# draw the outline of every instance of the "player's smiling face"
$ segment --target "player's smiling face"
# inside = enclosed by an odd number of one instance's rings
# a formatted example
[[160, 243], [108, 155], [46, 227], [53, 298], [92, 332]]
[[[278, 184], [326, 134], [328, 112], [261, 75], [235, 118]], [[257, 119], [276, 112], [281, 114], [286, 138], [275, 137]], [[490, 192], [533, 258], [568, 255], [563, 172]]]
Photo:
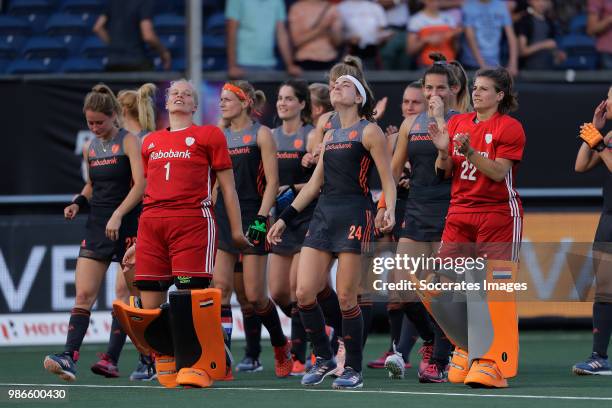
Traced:
[[333, 88], [330, 94], [331, 103], [335, 107], [339, 104], [346, 106], [350, 106], [356, 104], [361, 104], [361, 96], [359, 95], [355, 85], [349, 79], [343, 78], [339, 78], [334, 84]]
[[290, 86], [285, 85], [280, 88], [278, 93], [276, 106], [277, 110], [278, 117], [282, 120], [289, 120], [299, 116], [301, 112], [305, 106], [305, 102], [300, 102], [295, 94], [294, 89]]
[[223, 119], [230, 120], [239, 117], [245, 108], [246, 110], [246, 103], [241, 101], [236, 94], [228, 90], [223, 90], [221, 94], [220, 99], [219, 105], [221, 113]]
[[436, 96], [441, 98], [445, 105], [448, 106], [450, 95], [451, 97], [451, 90], [449, 85], [447, 76], [440, 74], [428, 74], [425, 78], [423, 89], [424, 95], [426, 100], [429, 101], [432, 97]]
[[96, 112], [91, 110], [86, 110], [85, 115], [88, 127], [95, 136], [99, 138], [104, 138], [111, 133], [116, 119], [116, 115], [109, 116], [104, 113], [100, 112]]
[[417, 114], [421, 112], [425, 109], [425, 100], [423, 92], [421, 89], [413, 88], [406, 88], [406, 89], [403, 95], [402, 106], [402, 115], [405, 117]]
[[168, 92], [167, 96], [166, 107], [169, 113], [192, 113], [196, 111], [196, 107], [193, 89], [189, 83], [185, 82], [179, 82], [172, 85]]
[[477, 77], [474, 83], [472, 92], [473, 106], [476, 111], [483, 111], [496, 107], [502, 100], [504, 96], [504, 92], [498, 92], [495, 87], [495, 83], [492, 79], [485, 77]]

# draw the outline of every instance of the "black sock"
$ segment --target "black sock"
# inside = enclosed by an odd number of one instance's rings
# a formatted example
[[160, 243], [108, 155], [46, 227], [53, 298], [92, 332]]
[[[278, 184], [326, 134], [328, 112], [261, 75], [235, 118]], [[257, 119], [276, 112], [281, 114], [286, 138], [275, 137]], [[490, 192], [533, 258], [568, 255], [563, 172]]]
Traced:
[[342, 316], [338, 298], [336, 293], [329, 285], [324, 290], [317, 295], [317, 302], [320, 306], [324, 315], [326, 324], [334, 329], [334, 334], [331, 341], [332, 353], [336, 354], [339, 346], [338, 339], [342, 332]]
[[[373, 304], [369, 297], [358, 295], [358, 301], [361, 312], [363, 323], [363, 332], [362, 336], [363, 346], [365, 346], [370, 331], [373, 315]], [[343, 314], [344, 317], [344, 311]]]
[[599, 354], [603, 358], [607, 358], [607, 351], [612, 331], [612, 303], [602, 302], [595, 302], [593, 305], [593, 351]]
[[278, 306], [286, 317], [290, 318], [292, 317], [292, 308], [291, 303], [283, 305], [279, 304], [278, 305]]
[[233, 325], [233, 320], [232, 309], [231, 305], [221, 305], [221, 320], [223, 329], [226, 335], [224, 339], [226, 344], [227, 348], [231, 350], [231, 340]]
[[283, 332], [278, 313], [274, 304], [269, 298], [268, 301], [267, 306], [260, 310], [255, 309], [255, 313], [260, 317], [262, 323], [269, 332], [271, 344], [275, 347], [280, 347], [286, 345], [287, 339]]
[[107, 351], [107, 353], [116, 364], [118, 364], [120, 354], [125, 343], [126, 339], [126, 333], [122, 329], [113, 312], [113, 314], [109, 340]]
[[442, 368], [447, 366], [449, 362], [449, 357], [453, 347], [451, 342], [448, 339], [445, 334], [436, 322], [431, 317], [431, 323], [433, 327], [434, 333], [434, 346], [432, 356], [429, 363], [435, 363], [438, 367]]
[[399, 344], [397, 346], [397, 350], [401, 353], [403, 358], [405, 362], [409, 361], [411, 351], [415, 344], [418, 339], [418, 332], [416, 328], [412, 322], [405, 316], [403, 316], [402, 327]]
[[364, 322], [362, 316], [362, 311], [358, 305], [353, 308], [342, 312], [343, 318], [343, 338], [346, 351], [345, 367], [350, 367], [359, 372], [362, 370], [363, 346]]
[[328, 360], [332, 358], [332, 352], [330, 343], [328, 337], [325, 332], [325, 321], [322, 310], [317, 302], [310, 305], [299, 305], [300, 316], [304, 327], [309, 339], [313, 345], [314, 353], [316, 356]]
[[258, 360], [261, 352], [261, 333], [262, 325], [260, 317], [255, 312], [251, 306], [243, 307], [241, 309], [243, 315], [243, 319], [246, 343], [245, 351], [245, 355], [253, 359]]
[[421, 338], [426, 342], [434, 342], [434, 335], [429, 318], [428, 313], [424, 306], [421, 302], [410, 302], [404, 304], [404, 311], [406, 315], [415, 326]]
[[291, 320], [291, 334], [292, 348], [291, 352], [301, 363], [305, 363], [306, 353], [307, 339], [306, 332], [302, 323], [296, 301], [292, 303]]
[[398, 345], [400, 340], [402, 328], [402, 322], [404, 317], [404, 313], [399, 304], [395, 303], [389, 303], [387, 307], [388, 313], [388, 318], [390, 327], [391, 345], [388, 351], [393, 352], [393, 345]]
[[87, 331], [90, 321], [90, 311], [85, 309], [75, 307], [71, 310], [71, 314], [68, 327], [67, 337], [64, 350], [68, 353], [72, 353], [75, 351], [79, 351], [84, 337]]

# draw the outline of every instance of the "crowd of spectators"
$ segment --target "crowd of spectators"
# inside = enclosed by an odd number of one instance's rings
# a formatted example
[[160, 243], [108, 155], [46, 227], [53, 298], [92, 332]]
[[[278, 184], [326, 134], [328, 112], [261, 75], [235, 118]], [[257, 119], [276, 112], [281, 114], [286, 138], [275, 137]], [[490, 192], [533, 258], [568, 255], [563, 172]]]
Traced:
[[[250, 69], [271, 68], [286, 69], [290, 74], [297, 75], [303, 70], [325, 70], [347, 53], [360, 56], [368, 68], [393, 70], [422, 68], [430, 65], [429, 52], [436, 51], [443, 53], [450, 60], [457, 59], [469, 69], [476, 69], [487, 66], [505, 66], [515, 74], [521, 69], [550, 69], [563, 68], [567, 55], [562, 36], [572, 34], [590, 37], [597, 49], [601, 68], [608, 69], [612, 67], [612, 0], [323, 0], [225, 0], [225, 11], [228, 27], [228, 63], [230, 75], [237, 76]], [[585, 17], [583, 26], [578, 23], [581, 15]]]

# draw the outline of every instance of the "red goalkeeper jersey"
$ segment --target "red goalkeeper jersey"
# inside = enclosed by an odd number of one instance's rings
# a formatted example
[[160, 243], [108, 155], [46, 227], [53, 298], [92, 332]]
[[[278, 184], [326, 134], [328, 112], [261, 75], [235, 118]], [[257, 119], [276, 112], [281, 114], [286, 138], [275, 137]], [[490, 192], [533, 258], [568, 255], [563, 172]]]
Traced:
[[233, 168], [228, 150], [226, 140], [221, 130], [214, 126], [197, 126], [193, 125], [185, 129], [175, 131], [161, 130], [150, 133], [144, 140], [142, 146], [142, 155], [145, 175], [147, 183], [144, 195], [142, 217], [196, 216], [201, 217], [212, 217], [212, 204], [211, 191], [215, 181], [215, 171]]
[[[453, 178], [449, 214], [456, 213], [491, 212], [506, 213], [512, 216], [522, 215], [522, 205], [514, 184], [518, 164], [522, 159], [525, 143], [525, 135], [522, 125], [515, 118], [497, 113], [487, 120], [475, 124], [476, 112], [454, 115], [448, 122], [448, 132], [450, 139], [449, 150], [453, 163]], [[459, 133], [468, 133], [470, 137], [470, 145], [476, 150], [476, 154], [480, 154], [489, 159], [503, 158], [514, 161], [513, 165], [503, 181], [497, 182], [483, 174], [459, 152], [453, 142], [453, 137]]]

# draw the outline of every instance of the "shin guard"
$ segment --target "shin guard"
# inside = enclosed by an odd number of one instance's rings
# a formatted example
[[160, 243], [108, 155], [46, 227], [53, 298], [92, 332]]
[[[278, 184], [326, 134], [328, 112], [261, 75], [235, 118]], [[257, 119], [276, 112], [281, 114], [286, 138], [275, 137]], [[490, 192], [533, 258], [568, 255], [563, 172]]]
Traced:
[[170, 323], [174, 340], [174, 353], [176, 360], [176, 367], [178, 371], [177, 382], [181, 385], [201, 387], [207, 387], [211, 385], [213, 380], [225, 378], [228, 368], [221, 319], [221, 291], [217, 289], [203, 289], [199, 290], [181, 290], [170, 293]]

